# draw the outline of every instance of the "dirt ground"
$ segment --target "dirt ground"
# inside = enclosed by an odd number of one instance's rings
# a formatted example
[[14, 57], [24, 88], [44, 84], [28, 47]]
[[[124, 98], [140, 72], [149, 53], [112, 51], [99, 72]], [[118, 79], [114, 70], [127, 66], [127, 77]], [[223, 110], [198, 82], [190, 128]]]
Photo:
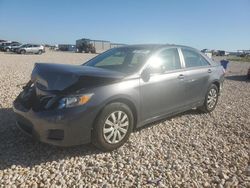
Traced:
[[[45, 62], [71, 64], [80, 64], [95, 56], [91, 54], [47, 51], [44, 55], [20, 55], [0, 52], [0, 187], [5, 187], [13, 185], [24, 187], [71, 187], [75, 186], [92, 187], [218, 187], [250, 187], [250, 161], [249, 157], [250, 145], [250, 82], [246, 80], [246, 73], [250, 63], [238, 62], [230, 62], [226, 75], [223, 92], [219, 100], [217, 108], [210, 114], [202, 114], [194, 110], [155, 123], [133, 133], [127, 143], [116, 151], [105, 153], [101, 152], [90, 145], [67, 148], [59, 148], [35, 141], [22, 134], [15, 125], [15, 118], [12, 108], [12, 102], [21, 90], [20, 86], [28, 81], [35, 62]], [[219, 61], [220, 57], [215, 59]]]

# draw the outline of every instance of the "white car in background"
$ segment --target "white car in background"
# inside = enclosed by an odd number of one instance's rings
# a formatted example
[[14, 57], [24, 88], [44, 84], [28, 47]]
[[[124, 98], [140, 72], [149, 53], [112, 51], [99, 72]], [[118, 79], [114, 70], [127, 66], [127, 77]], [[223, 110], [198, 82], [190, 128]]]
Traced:
[[31, 44], [26, 44], [22, 45], [15, 49], [15, 52], [21, 54], [31, 53], [36, 54], [40, 54], [45, 53], [45, 47], [43, 45]]
[[212, 59], [212, 51], [207, 49], [204, 49], [200, 51], [202, 52], [207, 56]]

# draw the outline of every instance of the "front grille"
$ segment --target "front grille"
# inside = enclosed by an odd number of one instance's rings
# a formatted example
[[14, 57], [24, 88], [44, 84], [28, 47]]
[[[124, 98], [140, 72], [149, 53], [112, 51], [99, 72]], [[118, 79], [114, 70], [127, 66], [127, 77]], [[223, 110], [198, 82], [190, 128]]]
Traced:
[[34, 87], [29, 87], [31, 88], [27, 88], [22, 91], [17, 98], [17, 99], [26, 109], [30, 109], [32, 106], [34, 102], [35, 96], [36, 95], [35, 92]]
[[19, 103], [23, 106], [28, 110], [32, 108], [35, 112], [51, 109], [55, 108], [58, 104], [58, 99], [59, 99], [56, 95], [44, 92], [37, 87], [37, 83], [34, 87], [34, 84], [27, 84], [24, 88], [24, 89], [19, 95], [17, 99]]
[[46, 105], [48, 102], [52, 97], [50, 96], [36, 96], [35, 102], [33, 104], [32, 109], [35, 111], [39, 111], [43, 110]]

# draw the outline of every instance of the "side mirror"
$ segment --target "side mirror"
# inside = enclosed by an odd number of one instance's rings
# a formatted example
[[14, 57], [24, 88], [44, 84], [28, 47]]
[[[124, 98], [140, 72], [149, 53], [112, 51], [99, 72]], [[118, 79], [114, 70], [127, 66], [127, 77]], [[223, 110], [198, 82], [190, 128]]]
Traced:
[[151, 72], [149, 67], [147, 67], [142, 71], [141, 76], [141, 77], [144, 82], [148, 82], [150, 79], [150, 74]]
[[150, 78], [151, 74], [163, 74], [165, 71], [165, 67], [161, 65], [162, 66], [156, 67], [149, 66], [144, 69], [141, 74], [141, 78], [142, 78], [144, 82], [148, 82]]

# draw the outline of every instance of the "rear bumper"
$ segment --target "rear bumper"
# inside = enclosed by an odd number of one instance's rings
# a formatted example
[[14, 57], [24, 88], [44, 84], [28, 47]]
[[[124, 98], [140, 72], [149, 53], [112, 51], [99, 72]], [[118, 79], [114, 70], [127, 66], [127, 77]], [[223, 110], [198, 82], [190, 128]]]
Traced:
[[14, 112], [15, 112], [17, 117], [16, 119], [17, 125], [22, 131], [36, 139], [42, 142], [54, 145], [61, 146], [70, 146], [83, 144], [91, 142], [91, 134], [92, 126], [96, 112], [89, 110], [85, 107], [79, 107], [60, 110], [49, 111], [39, 112], [34, 112], [32, 109], [28, 111], [25, 110], [18, 101], [15, 101], [13, 105]]

